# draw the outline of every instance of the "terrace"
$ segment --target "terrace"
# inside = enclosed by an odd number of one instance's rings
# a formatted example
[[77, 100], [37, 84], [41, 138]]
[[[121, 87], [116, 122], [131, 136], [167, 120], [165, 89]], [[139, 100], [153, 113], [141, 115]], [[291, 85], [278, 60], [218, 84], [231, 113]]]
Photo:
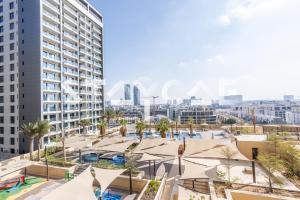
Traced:
[[[252, 161], [249, 144], [266, 143], [266, 135], [244, 135], [238, 136], [234, 140], [234, 136], [221, 130], [205, 131], [195, 131], [195, 136], [199, 133], [200, 137], [190, 137], [186, 129], [180, 129], [177, 134], [167, 133], [167, 138], [161, 138], [158, 132], [152, 132], [150, 136], [157, 135], [157, 137], [147, 137], [150, 133], [144, 132], [144, 138], [140, 141], [138, 137], [132, 137], [132, 132], [123, 137], [116, 131], [101, 137], [94, 135], [78, 135], [68, 138], [65, 143], [66, 149], [66, 161], [61, 150], [61, 144], [57, 143], [59, 150], [47, 154], [47, 164], [45, 164], [46, 158], [43, 152], [42, 161], [28, 161], [28, 154], [2, 163], [0, 174], [2, 184], [13, 180], [17, 181], [14, 187], [18, 185], [20, 177], [25, 176], [30, 184], [31, 178], [40, 180], [29, 186], [24, 183], [24, 187], [14, 191], [9, 198], [13, 197], [17, 199], [95, 199], [102, 197], [102, 199], [141, 199], [146, 200], [157, 199], [234, 199], [245, 198], [250, 195], [254, 199], [258, 199], [257, 195], [263, 192], [267, 199], [271, 196], [279, 197], [284, 195], [296, 199], [300, 197], [300, 192], [296, 184], [279, 171], [272, 172], [273, 194], [269, 194], [268, 187], [268, 171], [257, 161]], [[233, 152], [229, 158], [223, 151]], [[264, 150], [261, 146], [260, 151]]]

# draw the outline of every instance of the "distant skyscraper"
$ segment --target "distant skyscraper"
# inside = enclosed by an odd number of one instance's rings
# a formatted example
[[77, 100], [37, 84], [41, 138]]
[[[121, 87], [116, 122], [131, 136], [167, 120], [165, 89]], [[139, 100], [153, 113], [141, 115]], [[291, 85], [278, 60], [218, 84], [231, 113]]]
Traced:
[[134, 86], [133, 91], [134, 104], [135, 106], [140, 105], [140, 91], [138, 87], [136, 86]]
[[130, 84], [125, 84], [124, 87], [124, 100], [127, 100], [125, 101], [130, 100], [131, 100], [131, 88]]
[[284, 95], [283, 99], [284, 97], [284, 101], [293, 101], [294, 99], [294, 95]]

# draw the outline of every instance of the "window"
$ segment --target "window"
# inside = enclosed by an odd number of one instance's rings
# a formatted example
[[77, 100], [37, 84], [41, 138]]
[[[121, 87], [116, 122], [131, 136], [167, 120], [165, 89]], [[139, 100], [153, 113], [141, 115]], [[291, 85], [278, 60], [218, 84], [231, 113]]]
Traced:
[[0, 96], [0, 103], [4, 103], [4, 96]]
[[0, 42], [3, 42], [3, 38], [5, 37], [1, 36], [0, 37]]
[[10, 30], [13, 30], [14, 28], [14, 23], [10, 23]]
[[4, 12], [3, 11], [3, 6], [0, 6], [0, 13]]
[[9, 4], [9, 8], [12, 9], [14, 8], [14, 2], [12, 2]]
[[10, 33], [10, 40], [14, 40], [14, 33]]
[[0, 123], [2, 123], [3, 125], [4, 121], [4, 117], [2, 115], [0, 118]]
[[14, 81], [15, 80], [14, 75], [15, 74], [11, 74], [10, 77], [10, 81]]
[[12, 13], [14, 12], [10, 13], [10, 18], [11, 20], [14, 19], [14, 13]]
[[15, 144], [15, 138], [10, 138], [10, 144], [13, 145]]
[[14, 84], [10, 85], [10, 92], [14, 92], [14, 85], [12, 85]]
[[4, 22], [3, 21], [3, 16], [0, 16], [0, 23]]
[[10, 130], [11, 134], [15, 134], [15, 127], [11, 127]]
[[13, 102], [11, 103], [15, 102], [15, 96], [14, 95], [10, 95], [10, 102]]
[[14, 64], [10, 64], [10, 71], [14, 71]]
[[0, 113], [4, 113], [4, 106], [0, 106]]
[[0, 93], [3, 93], [4, 91], [4, 86], [0, 86]]
[[10, 106], [10, 112], [13, 113], [15, 112], [15, 106]]
[[0, 53], [4, 52], [4, 47], [2, 46], [0, 46]]
[[0, 144], [4, 144], [4, 138], [2, 137], [0, 137]]
[[16, 117], [12, 116], [10, 118], [10, 123], [13, 124], [15, 123], [15, 118]]
[[0, 26], [0, 32], [1, 34], [4, 30], [3, 26]]
[[10, 151], [11, 154], [15, 154], [15, 149], [11, 148]]
[[0, 62], [3, 62], [4, 61], [4, 57], [2, 56], [0, 56]]
[[4, 71], [4, 67], [2, 66], [0, 66], [0, 73], [3, 73]]
[[0, 76], [0, 83], [3, 83], [4, 81], [4, 76]]
[[11, 51], [14, 50], [14, 43], [11, 43], [10, 45], [10, 49]]
[[4, 127], [0, 127], [0, 134], [4, 134]]
[[10, 61], [13, 61], [14, 59], [14, 54], [10, 54]]

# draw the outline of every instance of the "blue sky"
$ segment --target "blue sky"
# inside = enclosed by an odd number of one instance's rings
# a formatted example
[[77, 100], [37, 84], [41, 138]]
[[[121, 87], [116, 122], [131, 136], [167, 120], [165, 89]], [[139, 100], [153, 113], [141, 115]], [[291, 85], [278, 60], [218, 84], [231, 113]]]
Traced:
[[169, 98], [183, 98], [194, 95], [209, 101], [223, 95], [234, 94], [243, 94], [246, 99], [279, 99], [285, 94], [292, 94], [300, 96], [298, 87], [300, 83], [299, 75], [300, 69], [300, 42], [299, 38], [300, 32], [299, 20], [300, 16], [300, 1], [296, 0], [89, 0], [104, 16], [104, 60], [106, 87], [106, 94], [108, 98], [117, 99], [122, 97], [123, 87], [124, 82], [140, 85], [144, 96], [157, 95], [165, 100]]

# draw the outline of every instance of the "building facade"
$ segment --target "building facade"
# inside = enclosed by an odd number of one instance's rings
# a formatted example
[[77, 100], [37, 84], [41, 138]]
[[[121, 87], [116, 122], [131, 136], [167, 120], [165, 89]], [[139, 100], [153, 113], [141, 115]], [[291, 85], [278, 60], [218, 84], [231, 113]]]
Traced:
[[12, 154], [19, 153], [19, 140], [18, 131], [19, 124], [18, 107], [19, 107], [18, 80], [19, 75], [18, 62], [18, 5], [16, 0], [2, 0], [0, 3], [0, 154], [0, 158], [5, 157], [2, 155], [8, 155]]
[[[29, 150], [28, 139], [19, 133], [19, 127], [26, 123], [41, 120], [49, 120], [53, 127], [43, 142], [47, 142], [49, 138], [63, 133], [80, 132], [79, 121], [85, 119], [92, 121], [89, 131], [95, 131], [97, 122], [100, 118], [104, 106], [103, 83], [103, 34], [103, 19], [101, 14], [85, 0], [5, 0], [0, 2], [0, 38], [5, 41], [0, 43], [0, 52], [3, 47], [3, 62], [0, 62], [0, 72], [3, 65], [3, 81], [2, 85], [3, 97], [0, 96], [0, 103], [2, 98], [5, 103], [0, 106], [0, 112], [3, 116], [4, 123], [0, 124], [0, 134], [3, 128], [4, 141], [2, 145], [0, 136], [0, 148], [11, 153], [24, 153]], [[2, 119], [0, 114], [0, 123]]]
[[140, 91], [138, 87], [136, 86], [134, 86], [133, 91], [133, 95], [134, 105], [136, 106], [140, 105]]
[[130, 101], [131, 99], [131, 88], [130, 84], [125, 84], [124, 87], [124, 100], [126, 101]]

